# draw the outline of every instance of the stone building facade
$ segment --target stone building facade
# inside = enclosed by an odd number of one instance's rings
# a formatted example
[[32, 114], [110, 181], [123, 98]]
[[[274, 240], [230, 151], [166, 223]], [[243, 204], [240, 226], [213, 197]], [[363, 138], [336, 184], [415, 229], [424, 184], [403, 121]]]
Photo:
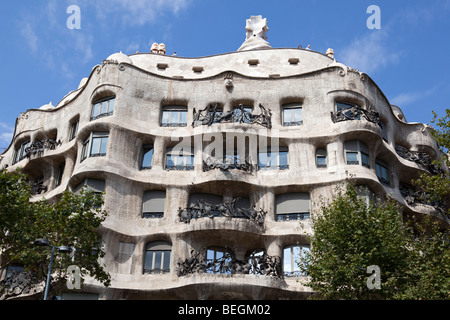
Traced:
[[103, 261], [113, 280], [109, 289], [87, 279], [83, 291], [101, 299], [304, 299], [312, 292], [298, 280], [304, 277], [295, 263], [309, 248], [307, 236], [311, 231], [310, 218], [317, 210], [321, 197], [331, 197], [333, 188], [352, 174], [357, 184], [363, 186], [361, 197], [389, 195], [402, 205], [404, 213], [435, 214], [436, 207], [416, 202], [409, 181], [425, 170], [432, 170], [430, 161], [437, 157], [438, 150], [427, 125], [407, 122], [400, 108], [391, 105], [381, 90], [369, 76], [336, 61], [331, 49], [325, 54], [311, 50], [286, 48], [274, 49], [265, 39], [267, 24], [258, 19], [247, 22], [247, 38], [239, 51], [200, 58], [188, 58], [165, 55], [165, 46], [154, 44], [151, 53], [113, 54], [94, 68], [88, 78], [82, 80], [78, 89], [70, 93], [55, 106], [49, 105], [23, 112], [17, 120], [14, 136], [10, 146], [1, 156], [0, 166], [13, 170], [19, 166], [30, 176], [36, 196], [56, 200], [66, 188], [75, 191], [85, 184], [92, 190], [105, 193], [105, 209], [109, 214], [100, 231], [107, 254]]

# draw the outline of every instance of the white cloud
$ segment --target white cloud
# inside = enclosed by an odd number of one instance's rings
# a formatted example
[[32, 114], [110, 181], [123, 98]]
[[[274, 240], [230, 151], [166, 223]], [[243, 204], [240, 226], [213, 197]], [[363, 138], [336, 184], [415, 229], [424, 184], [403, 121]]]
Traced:
[[367, 35], [367, 33], [363, 36], [354, 40], [350, 45], [342, 50], [338, 57], [341, 62], [368, 74], [373, 73], [383, 67], [397, 63], [400, 59], [402, 53], [391, 48], [388, 43], [388, 31], [386, 26], [384, 29], [378, 30], [372, 30]]
[[22, 27], [21, 32], [21, 34], [30, 48], [33, 53], [37, 53], [39, 44], [39, 39], [34, 30], [33, 26], [29, 23], [25, 23]]
[[404, 107], [412, 103], [431, 95], [438, 90], [439, 85], [437, 85], [427, 90], [408, 92], [401, 93], [392, 98], [390, 102], [394, 105], [396, 105], [400, 107]]
[[12, 126], [2, 122], [0, 122], [0, 153], [2, 152], [2, 148], [6, 148], [10, 143], [13, 137], [14, 131], [14, 127], [12, 127]]
[[[69, 17], [66, 12], [66, 4], [53, 0], [32, 14], [28, 12], [23, 15], [18, 25], [19, 31], [30, 51], [35, 57], [40, 59], [43, 64], [51, 70], [57, 71], [62, 70], [68, 70], [67, 65], [90, 62], [94, 55], [93, 50], [94, 39], [92, 35], [80, 30], [69, 30], [67, 27], [63, 18]], [[62, 74], [68, 78], [72, 76], [72, 72], [63, 72]]]
[[[175, 15], [179, 14], [180, 11], [187, 8], [192, 0], [96, 0], [95, 5], [97, 12], [97, 17], [104, 21], [107, 18], [108, 14], [114, 14], [118, 13], [121, 15], [123, 23], [130, 25], [134, 25], [141, 26], [147, 24], [155, 23], [161, 16], [168, 12]], [[87, 4], [93, 4], [90, 0], [89, 2], [84, 2]]]

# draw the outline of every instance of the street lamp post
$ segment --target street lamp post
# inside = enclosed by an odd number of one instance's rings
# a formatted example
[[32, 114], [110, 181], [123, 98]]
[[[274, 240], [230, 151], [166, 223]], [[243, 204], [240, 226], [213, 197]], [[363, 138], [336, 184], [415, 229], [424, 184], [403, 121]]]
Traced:
[[51, 256], [49, 266], [46, 282], [45, 290], [44, 295], [44, 300], [47, 300], [48, 292], [50, 284], [51, 273], [53, 260], [55, 252], [55, 249], [58, 249], [59, 252], [64, 253], [69, 253], [71, 252], [71, 248], [67, 246], [56, 246], [50, 245], [49, 241], [46, 239], [36, 239], [34, 243], [35, 245], [40, 246], [49, 246], [52, 248], [51, 252]]

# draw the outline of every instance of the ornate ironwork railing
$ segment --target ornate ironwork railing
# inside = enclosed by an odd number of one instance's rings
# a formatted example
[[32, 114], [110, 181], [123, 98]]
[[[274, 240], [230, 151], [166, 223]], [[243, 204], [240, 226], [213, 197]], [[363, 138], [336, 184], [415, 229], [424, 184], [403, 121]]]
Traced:
[[24, 157], [28, 157], [28, 159], [31, 155], [38, 154], [38, 157], [42, 155], [45, 149], [53, 150], [57, 148], [56, 147], [61, 145], [62, 144], [61, 140], [55, 141], [57, 140], [50, 139], [46, 139], [48, 140], [37, 140], [32, 143], [29, 147], [25, 148], [25, 152]]
[[177, 274], [179, 277], [197, 273], [211, 273], [234, 274], [251, 274], [269, 276], [275, 277], [280, 279], [284, 278], [281, 265], [281, 258], [277, 256], [268, 256], [265, 252], [259, 255], [257, 250], [253, 251], [247, 260], [238, 260], [230, 248], [226, 248], [226, 250], [223, 254], [223, 256], [217, 259], [206, 259], [206, 249], [203, 249], [203, 253], [200, 253], [194, 250], [191, 251], [191, 256], [184, 260], [180, 259], [177, 264]]
[[190, 223], [191, 220], [206, 217], [212, 218], [221, 216], [226, 217], [247, 219], [255, 222], [259, 225], [263, 225], [266, 212], [262, 209], [256, 210], [254, 205], [247, 209], [235, 206], [238, 199], [240, 198], [236, 198], [228, 203], [223, 203], [216, 205], [210, 204], [202, 199], [199, 200], [189, 207], [184, 209], [179, 208], [178, 213], [180, 222]]
[[183, 122], [176, 122], [172, 123], [161, 123], [160, 126], [163, 127], [186, 127], [187, 125], [187, 123]]
[[190, 171], [194, 170], [194, 166], [192, 165], [166, 165], [165, 169], [168, 171]]
[[442, 170], [436, 167], [433, 163], [433, 161], [431, 157], [428, 153], [424, 152], [415, 151], [411, 151], [404, 147], [399, 145], [395, 145], [395, 150], [399, 156], [406, 160], [414, 162], [419, 165], [425, 166], [430, 172], [431, 173], [435, 175], [437, 174], [441, 174]]
[[301, 212], [299, 213], [280, 214], [277, 214], [276, 217], [276, 221], [293, 221], [309, 219], [310, 217], [310, 213], [308, 212]]
[[35, 195], [36, 195], [47, 192], [48, 191], [48, 187], [47, 186], [43, 184], [43, 180], [42, 178], [38, 178], [32, 183], [31, 184], [31, 193]]
[[295, 126], [302, 125], [303, 123], [303, 121], [301, 120], [299, 121], [284, 121], [283, 124], [285, 126]]
[[237, 158], [233, 158], [217, 159], [212, 157], [208, 157], [207, 159], [203, 161], [203, 171], [205, 172], [216, 169], [226, 170], [235, 169], [244, 171], [248, 173], [252, 173], [254, 169], [254, 166], [248, 161], [246, 159], [244, 163], [240, 163]]
[[271, 129], [271, 110], [266, 108], [259, 104], [260, 112], [262, 113], [255, 115], [245, 109], [245, 107], [241, 104], [236, 108], [232, 111], [226, 112], [228, 113], [223, 113], [219, 107], [219, 104], [213, 105], [209, 104], [205, 109], [197, 111], [194, 107], [193, 114], [193, 119], [192, 126], [195, 127], [201, 125], [211, 125], [215, 123], [239, 123], [258, 124], [267, 128]]
[[416, 191], [409, 187], [402, 184], [400, 186], [400, 194], [404, 197], [407, 204], [412, 205], [420, 204], [427, 205], [431, 206], [443, 214], [446, 214], [445, 204], [444, 201], [432, 199], [426, 192], [422, 191]]
[[95, 116], [91, 116], [90, 120], [93, 121], [101, 118], [106, 117], [113, 115], [114, 111], [111, 111], [107, 112], [101, 113]]
[[339, 109], [335, 112], [331, 112], [331, 118], [334, 123], [350, 120], [360, 120], [362, 117], [368, 121], [377, 124], [381, 126], [381, 120], [378, 112], [374, 111], [369, 111], [362, 108], [356, 105], [348, 108]]

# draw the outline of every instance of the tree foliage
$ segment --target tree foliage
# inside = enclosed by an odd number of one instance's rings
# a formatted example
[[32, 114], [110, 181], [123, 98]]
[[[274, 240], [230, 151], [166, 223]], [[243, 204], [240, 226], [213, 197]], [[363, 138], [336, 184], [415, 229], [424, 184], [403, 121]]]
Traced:
[[69, 254], [56, 253], [52, 269], [53, 287], [56, 291], [58, 284], [65, 283], [67, 276], [66, 271], [71, 264], [80, 267], [82, 277], [89, 276], [108, 286], [110, 282], [110, 276], [103, 268], [100, 262], [105, 253], [102, 249], [101, 240], [98, 229], [108, 214], [102, 209], [103, 197], [83, 189], [80, 194], [74, 194], [69, 191], [65, 191], [57, 203], [50, 203], [44, 199], [33, 201], [30, 187], [25, 175], [19, 172], [8, 172], [4, 169], [0, 174], [0, 234], [1, 270], [13, 264], [19, 264], [24, 266], [26, 271], [31, 273], [39, 280], [44, 281], [46, 277], [50, 258], [51, 248], [47, 247], [37, 247], [34, 243], [34, 239], [46, 238], [52, 246], [70, 246], [74, 250]]
[[[308, 284], [316, 293], [316, 297], [323, 299], [450, 299], [450, 251], [448, 239], [448, 229], [443, 233], [441, 225], [425, 218], [410, 224], [404, 222], [398, 206], [393, 200], [377, 201], [369, 204], [358, 196], [357, 188], [349, 182], [344, 186], [339, 186], [332, 200], [328, 203], [324, 200], [321, 205], [320, 213], [313, 217], [313, 233], [310, 238], [311, 248], [309, 255], [300, 265], [308, 275]], [[368, 271], [368, 266], [378, 266], [380, 271], [380, 289], [367, 284], [371, 275]]]
[[[431, 132], [441, 152], [441, 154], [437, 160], [433, 161], [434, 166], [440, 169], [440, 173], [436, 174], [422, 173], [419, 178], [413, 181], [413, 184], [422, 189], [427, 197], [426, 201], [438, 202], [449, 205], [450, 199], [450, 160], [449, 156], [450, 148], [450, 109], [446, 109], [446, 115], [440, 118], [438, 116], [434, 111], [433, 114], [434, 116], [432, 121], [437, 127]], [[450, 217], [450, 207], [446, 213], [447, 217]]]
[[[313, 217], [313, 232], [309, 257], [305, 261], [299, 262], [308, 275], [308, 283], [320, 298], [329, 299], [450, 299], [450, 251], [448, 211], [446, 215], [403, 215], [399, 206], [393, 201], [388, 199], [368, 204], [358, 198], [358, 191], [348, 180], [345, 186], [339, 186], [330, 202], [322, 201], [320, 212]], [[448, 108], [444, 117], [439, 118], [435, 112], [433, 122], [437, 127], [431, 132], [441, 152], [440, 158], [432, 162], [439, 174], [423, 173], [414, 183], [425, 197], [424, 203], [439, 203], [448, 208], [450, 192], [449, 158], [450, 144], [450, 111]], [[367, 266], [378, 265], [381, 275], [380, 289], [369, 288], [367, 281], [371, 275], [367, 273]]]
[[[321, 206], [321, 212], [313, 217], [313, 234], [311, 238], [311, 251], [304, 267], [310, 279], [309, 284], [319, 297], [327, 299], [366, 299], [372, 297], [386, 298], [392, 296], [400, 285], [401, 278], [398, 273], [405, 268], [405, 261], [408, 253], [404, 241], [405, 229], [397, 207], [393, 202], [367, 204], [367, 202], [359, 197], [356, 187], [349, 183], [337, 187], [335, 196], [329, 204], [323, 199]], [[367, 266], [378, 265], [382, 271], [382, 288], [376, 292], [369, 289], [367, 285]]]

